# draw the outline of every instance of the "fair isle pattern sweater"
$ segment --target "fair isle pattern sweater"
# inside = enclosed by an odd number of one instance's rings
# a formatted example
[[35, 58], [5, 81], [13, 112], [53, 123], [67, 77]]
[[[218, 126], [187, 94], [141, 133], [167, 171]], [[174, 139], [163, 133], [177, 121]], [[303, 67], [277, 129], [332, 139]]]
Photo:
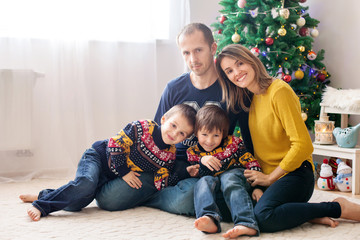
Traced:
[[[250, 152], [247, 151], [245, 146], [243, 142], [240, 138], [233, 136], [229, 136], [223, 140], [219, 147], [210, 152], [206, 152], [199, 144], [189, 148], [187, 151], [188, 160], [191, 165], [200, 164], [199, 173], [200, 177], [208, 175], [217, 176], [227, 170], [234, 168], [246, 168], [252, 170], [261, 171], [261, 167], [257, 161]], [[221, 161], [222, 166], [219, 171], [214, 172], [209, 169], [201, 163], [201, 158], [209, 155], [213, 156]]]
[[174, 145], [166, 145], [162, 140], [160, 127], [153, 121], [147, 120], [143, 120], [141, 121], [135, 121], [129, 124], [114, 137], [110, 138], [107, 145], [108, 165], [111, 171], [116, 175], [122, 177], [131, 171], [140, 172], [154, 172], [154, 181], [155, 187], [159, 190], [165, 188], [168, 184], [175, 185], [176, 183], [175, 179], [172, 179], [169, 183], [169, 173], [174, 166], [176, 154], [176, 149]]

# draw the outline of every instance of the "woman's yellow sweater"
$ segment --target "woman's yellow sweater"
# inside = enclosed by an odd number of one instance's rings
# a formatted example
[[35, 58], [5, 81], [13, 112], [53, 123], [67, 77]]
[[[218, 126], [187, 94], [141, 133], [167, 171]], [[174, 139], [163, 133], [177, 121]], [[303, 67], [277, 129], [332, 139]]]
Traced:
[[254, 154], [261, 166], [264, 173], [269, 175], [278, 165], [284, 170], [290, 172], [300, 167], [303, 162], [307, 160], [312, 164], [314, 169], [312, 158], [313, 146], [306, 126], [301, 116], [301, 109], [299, 99], [290, 86], [280, 79], [275, 79], [264, 94], [258, 95], [254, 95], [251, 105], [249, 115], [249, 126], [254, 148]]

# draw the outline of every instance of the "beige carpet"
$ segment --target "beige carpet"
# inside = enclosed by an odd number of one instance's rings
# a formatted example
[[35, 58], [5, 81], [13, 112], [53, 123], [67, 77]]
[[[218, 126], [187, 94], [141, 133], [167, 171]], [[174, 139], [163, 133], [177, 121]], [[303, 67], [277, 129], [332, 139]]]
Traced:
[[[110, 212], [99, 209], [94, 202], [80, 212], [74, 213], [62, 211], [54, 213], [47, 217], [43, 218], [38, 222], [32, 222], [26, 213], [26, 209], [31, 205], [27, 203], [23, 203], [18, 199], [18, 195], [22, 193], [36, 193], [43, 188], [52, 187], [59, 187], [68, 181], [64, 180], [43, 179], [36, 179], [29, 182], [13, 183], [0, 183], [0, 204], [1, 208], [0, 227], [0, 240], [51, 239], [94, 239], [141, 240], [151, 239], [166, 240], [170, 239], [179, 240], [202, 240], [223, 239], [220, 234], [205, 234], [197, 230], [193, 226], [194, 218], [170, 214], [159, 210], [144, 207], [118, 212]], [[333, 229], [322, 225], [314, 225], [307, 223], [297, 228], [272, 234], [262, 233], [260, 237], [242, 237], [238, 239], [276, 239], [280, 240], [289, 239], [299, 240], [310, 239], [335, 239], [339, 240], [352, 239], [360, 239], [360, 223], [354, 223], [347, 221], [341, 221], [339, 226]], [[331, 200], [337, 196], [333, 193], [317, 190], [310, 201], [317, 202]], [[232, 224], [227, 223], [223, 223], [222, 228], [224, 232], [232, 227]], [[350, 199], [353, 201], [360, 203], [360, 199]]]

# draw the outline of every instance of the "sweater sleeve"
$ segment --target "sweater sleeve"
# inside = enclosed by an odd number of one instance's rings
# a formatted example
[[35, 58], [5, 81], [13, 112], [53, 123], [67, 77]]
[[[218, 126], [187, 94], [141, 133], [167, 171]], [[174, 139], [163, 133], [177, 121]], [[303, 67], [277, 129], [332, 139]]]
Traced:
[[304, 159], [309, 159], [313, 151], [313, 147], [308, 131], [304, 122], [301, 116], [301, 109], [298, 97], [296, 96], [294, 92], [286, 88], [281, 88], [273, 95], [273, 102], [274, 110], [277, 115], [280, 119], [286, 134], [288, 136], [290, 143], [290, 148], [281, 161], [279, 165], [283, 170], [291, 172], [300, 167]]
[[130, 172], [130, 168], [127, 165], [127, 159], [130, 152], [130, 148], [133, 144], [135, 140], [135, 133], [136, 129], [134, 123], [129, 123], [126, 127], [119, 132], [116, 136], [109, 139], [108, 146], [109, 155], [109, 160], [108, 164], [112, 172], [121, 177], [125, 175]]

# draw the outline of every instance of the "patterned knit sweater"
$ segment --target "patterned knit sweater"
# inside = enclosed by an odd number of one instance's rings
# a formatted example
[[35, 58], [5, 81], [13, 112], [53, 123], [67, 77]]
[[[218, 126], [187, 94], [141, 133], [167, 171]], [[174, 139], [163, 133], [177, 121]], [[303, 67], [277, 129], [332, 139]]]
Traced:
[[[217, 176], [227, 170], [234, 168], [248, 168], [246, 169], [261, 171], [261, 167], [257, 161], [250, 152], [247, 151], [245, 146], [240, 138], [233, 136], [229, 136], [223, 140], [219, 147], [210, 152], [206, 152], [199, 144], [189, 148], [187, 151], [188, 160], [191, 165], [200, 164], [199, 173], [200, 177], [208, 175]], [[222, 165], [221, 170], [214, 172], [209, 169], [201, 163], [201, 158], [208, 155], [213, 156], [220, 160]]]
[[154, 172], [154, 185], [159, 191], [169, 185], [176, 185], [177, 180], [171, 177], [170, 173], [174, 166], [176, 155], [176, 149], [174, 145], [168, 145], [163, 142], [161, 135], [161, 129], [154, 121], [146, 120], [141, 120], [130, 123], [115, 136], [107, 140], [107, 144], [96, 143], [92, 146], [98, 151], [101, 146], [106, 146], [106, 164], [114, 176], [122, 177], [131, 171], [140, 172]]

